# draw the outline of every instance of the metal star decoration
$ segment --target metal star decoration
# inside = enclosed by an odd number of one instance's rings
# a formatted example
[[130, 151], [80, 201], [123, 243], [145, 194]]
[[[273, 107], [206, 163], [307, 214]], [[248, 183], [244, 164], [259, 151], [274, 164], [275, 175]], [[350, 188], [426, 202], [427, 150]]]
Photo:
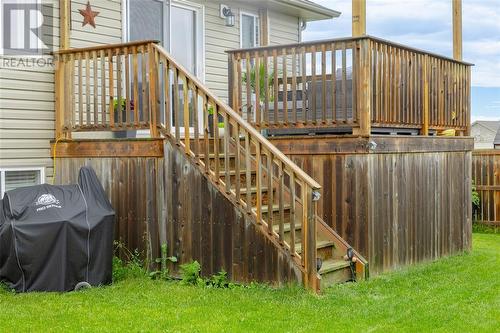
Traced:
[[84, 17], [82, 24], [82, 27], [86, 25], [86, 24], [90, 24], [93, 28], [96, 28], [95, 19], [95, 17], [99, 15], [99, 12], [92, 11], [92, 9], [89, 1], [88, 0], [85, 10], [81, 9], [79, 9], [80, 14]]

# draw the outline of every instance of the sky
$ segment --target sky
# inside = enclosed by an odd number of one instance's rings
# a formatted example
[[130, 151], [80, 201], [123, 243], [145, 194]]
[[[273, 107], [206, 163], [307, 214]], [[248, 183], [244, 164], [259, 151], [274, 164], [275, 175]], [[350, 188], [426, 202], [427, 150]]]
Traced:
[[[475, 64], [472, 70], [472, 121], [479, 120], [500, 120], [500, 0], [463, 0], [463, 60]], [[451, 0], [367, 0], [367, 34], [421, 49], [452, 57], [452, 11]], [[351, 28], [352, 0], [313, 0], [317, 3], [342, 13], [339, 18], [314, 22], [309, 22], [302, 35], [303, 40], [315, 40], [350, 36], [352, 32]]]

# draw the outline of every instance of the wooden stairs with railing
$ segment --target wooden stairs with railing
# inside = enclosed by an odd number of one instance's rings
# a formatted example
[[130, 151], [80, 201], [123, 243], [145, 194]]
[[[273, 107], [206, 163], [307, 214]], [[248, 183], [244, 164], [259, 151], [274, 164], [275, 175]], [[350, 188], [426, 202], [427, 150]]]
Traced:
[[[167, 140], [177, 153], [183, 155], [236, 207], [251, 218], [258, 230], [274, 244], [284, 256], [301, 274], [300, 282], [306, 287], [317, 291], [333, 283], [365, 278], [368, 273], [368, 262], [354, 250], [333, 230], [324, 223], [315, 211], [322, 187], [294, 163], [235, 111], [206, 88], [204, 84], [191, 74], [154, 41], [145, 41], [125, 44], [99, 46], [85, 49], [62, 50], [57, 53], [56, 130], [57, 138], [71, 138], [71, 133], [79, 131], [114, 131], [149, 129], [152, 137]], [[174, 119], [172, 126], [164, 124], [161, 119]], [[218, 126], [221, 122], [225, 125], [222, 133]], [[139, 86], [138, 77], [142, 80]]]
[[[339, 236], [318, 217], [316, 217], [319, 227], [316, 231], [316, 268], [321, 278], [319, 288], [323, 289], [333, 284], [364, 279], [368, 273], [366, 268], [356, 264], [356, 260], [364, 260], [359, 254], [355, 254], [354, 263], [348, 256], [349, 245], [341, 240]], [[279, 197], [276, 186], [268, 185], [260, 187], [262, 211], [262, 218], [268, 222], [270, 218], [277, 223], [272, 229], [274, 233], [278, 235], [282, 232], [284, 242], [294, 245], [295, 250], [300, 256], [303, 252], [302, 243], [302, 225], [292, 223], [291, 205], [284, 205], [280, 210]], [[241, 196], [250, 195], [251, 209], [253, 213], [257, 213], [257, 191], [256, 180], [257, 172], [254, 163], [249, 171], [241, 169], [246, 166], [239, 162], [240, 171], [236, 169], [237, 158], [235, 153], [226, 154], [222, 152], [217, 155], [209, 154], [210, 169], [215, 169], [217, 163], [220, 170], [224, 170], [227, 164], [230, 172], [220, 172], [220, 183], [227, 184], [226, 177], [230, 178], [230, 192], [234, 193], [239, 185]], [[264, 178], [267, 178], [268, 170], [263, 167]], [[246, 182], [248, 176], [251, 182]], [[209, 144], [213, 146], [213, 139]], [[265, 154], [260, 157], [266, 159]], [[251, 160], [256, 160], [254, 155]], [[240, 172], [240, 177], [235, 176]], [[201, 159], [206, 157], [202, 154]]]

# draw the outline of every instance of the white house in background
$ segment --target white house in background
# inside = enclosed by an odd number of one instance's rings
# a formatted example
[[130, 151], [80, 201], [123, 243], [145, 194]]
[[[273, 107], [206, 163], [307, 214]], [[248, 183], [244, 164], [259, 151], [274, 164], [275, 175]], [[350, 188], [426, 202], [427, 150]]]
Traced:
[[[497, 141], [500, 141], [500, 134], [500, 120], [498, 121], [475, 121], [472, 125], [471, 130], [471, 134], [474, 138], [474, 149], [493, 149], [494, 145], [495, 137], [498, 136]], [[497, 143], [500, 145], [500, 142]]]

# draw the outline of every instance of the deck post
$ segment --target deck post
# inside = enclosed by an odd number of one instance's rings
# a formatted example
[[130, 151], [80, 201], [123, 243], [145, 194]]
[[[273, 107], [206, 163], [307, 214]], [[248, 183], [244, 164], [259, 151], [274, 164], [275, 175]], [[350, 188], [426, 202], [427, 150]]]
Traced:
[[429, 135], [429, 80], [428, 76], [429, 70], [429, 59], [428, 55], [424, 55], [423, 74], [423, 104], [422, 115], [423, 117], [422, 122], [421, 135]]
[[453, 59], [461, 61], [462, 59], [462, 0], [452, 0], [452, 15], [453, 37]]
[[150, 100], [151, 104], [149, 109], [150, 113], [149, 122], [150, 120], [150, 134], [153, 139], [159, 137], [158, 130], [158, 111], [157, 113], [158, 106], [157, 99], [156, 90], [158, 83], [158, 60], [156, 54], [156, 50], [150, 42], [147, 49], [149, 58], [149, 78]]
[[269, 45], [269, 22], [268, 9], [266, 8], [260, 8], [258, 12], [259, 16], [260, 31], [261, 33], [260, 42], [260, 46], [265, 46]]
[[64, 115], [68, 111], [64, 110], [65, 106], [64, 86], [65, 68], [64, 55], [57, 55], [56, 58], [55, 81], [55, 138], [58, 139], [63, 137], [64, 133], [63, 129], [64, 119]]
[[60, 37], [59, 50], [70, 49], [70, 35], [71, 9], [70, 0], [61, 0], [60, 3], [59, 15], [60, 17], [60, 26], [59, 24], [60, 32]]
[[356, 66], [356, 73], [352, 74], [357, 76], [356, 81], [356, 86], [357, 92], [356, 96], [357, 100], [356, 102], [357, 108], [356, 113], [359, 127], [353, 127], [353, 135], [369, 136], [371, 132], [372, 82], [371, 77], [371, 44], [370, 39], [366, 38], [357, 42], [357, 52], [359, 52], [359, 62]]
[[366, 0], [352, 0], [352, 36], [355, 37], [366, 35]]

